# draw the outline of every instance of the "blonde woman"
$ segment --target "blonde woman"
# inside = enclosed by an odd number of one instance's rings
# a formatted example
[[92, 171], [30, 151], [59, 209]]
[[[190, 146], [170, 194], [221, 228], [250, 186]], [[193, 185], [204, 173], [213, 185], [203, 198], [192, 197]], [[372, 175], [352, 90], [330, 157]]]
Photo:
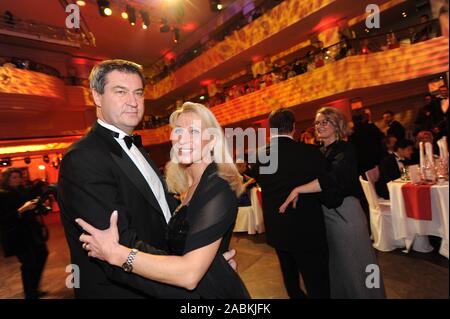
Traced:
[[367, 287], [366, 280], [368, 275], [367, 271], [377, 265], [377, 261], [369, 236], [366, 218], [359, 201], [362, 194], [358, 179], [356, 155], [352, 145], [344, 140], [348, 133], [348, 125], [344, 116], [337, 108], [325, 107], [317, 111], [315, 121], [315, 132], [317, 137], [323, 144], [321, 151], [325, 155], [327, 163], [327, 173], [309, 183], [295, 188], [280, 208], [280, 213], [284, 213], [286, 209], [291, 203], [296, 207], [299, 194], [314, 193], [322, 192], [322, 207], [324, 212], [329, 250], [329, 265], [331, 298], [385, 298], [383, 281], [379, 272], [373, 287]]
[[[171, 160], [166, 167], [166, 176], [169, 190], [174, 193], [182, 194], [182, 202], [173, 215], [169, 223], [167, 238], [170, 255], [155, 255], [139, 252], [133, 256], [131, 271], [148, 279], [196, 291], [202, 298], [249, 298], [249, 294], [239, 276], [221, 255], [228, 249], [238, 208], [237, 199], [243, 190], [242, 180], [229, 152], [222, 130], [213, 114], [201, 104], [187, 102], [170, 116], [170, 124], [173, 129], [171, 138], [172, 142]], [[130, 248], [120, 245], [118, 241], [119, 237], [116, 224], [118, 212], [114, 212], [111, 218], [111, 227], [101, 232], [79, 218], [77, 222], [91, 235], [82, 235], [80, 239], [89, 256], [97, 258], [119, 267], [129, 261]]]

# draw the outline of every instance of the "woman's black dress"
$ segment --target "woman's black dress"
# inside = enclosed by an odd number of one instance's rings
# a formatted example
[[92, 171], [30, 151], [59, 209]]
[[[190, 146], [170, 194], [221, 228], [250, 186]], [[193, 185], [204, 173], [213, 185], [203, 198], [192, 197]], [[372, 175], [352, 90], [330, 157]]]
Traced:
[[212, 163], [205, 170], [188, 206], [180, 206], [169, 221], [168, 243], [171, 254], [182, 255], [194, 250], [208, 245], [222, 238], [219, 249], [208, 271], [199, 283], [196, 290], [202, 298], [215, 299], [245, 299], [250, 298], [248, 291], [239, 276], [229, 265], [222, 255], [228, 249], [238, 209], [236, 196], [226, 181], [217, 175], [217, 165]]

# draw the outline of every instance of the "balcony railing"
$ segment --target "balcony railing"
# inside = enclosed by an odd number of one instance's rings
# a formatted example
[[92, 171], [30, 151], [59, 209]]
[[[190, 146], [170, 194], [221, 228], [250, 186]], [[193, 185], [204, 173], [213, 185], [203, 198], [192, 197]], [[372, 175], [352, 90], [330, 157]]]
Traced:
[[53, 43], [70, 46], [80, 47], [82, 44], [86, 45], [95, 46], [95, 39], [92, 33], [87, 34], [80, 29], [72, 29], [44, 24], [36, 21], [17, 18], [11, 15], [5, 14], [0, 17], [0, 34], [2, 34], [14, 36]]
[[[414, 44], [434, 38], [440, 35], [440, 29], [438, 20], [432, 20], [428, 22], [376, 35], [356, 38], [346, 38], [339, 42], [325, 48], [321, 47], [319, 42], [313, 50], [286, 65], [265, 66], [270, 70], [263, 74], [259, 74], [255, 79], [228, 87], [218, 88], [217, 92], [214, 96], [202, 95], [202, 99], [194, 98], [193, 100], [211, 107], [225, 103], [232, 100], [289, 79], [293, 77], [319, 68], [323, 66], [343, 59], [350, 56], [362, 55], [390, 50], [402, 46]], [[168, 117], [160, 116], [147, 116], [142, 123], [142, 128], [156, 128], [168, 124]], [[166, 109], [174, 109], [173, 105], [169, 105]]]
[[[343, 93], [348, 94], [354, 91], [399, 83], [424, 77], [441, 74], [448, 71], [448, 37], [439, 37], [409, 45], [405, 45], [372, 53], [348, 56], [333, 63], [328, 63], [311, 71], [290, 78], [282, 82], [270, 85], [251, 93], [230, 100], [210, 108], [222, 126], [229, 125], [265, 115], [280, 107], [289, 108], [339, 95]], [[169, 141], [170, 133], [170, 127], [166, 125], [153, 129], [141, 131], [144, 138], [145, 145], [161, 144]]]

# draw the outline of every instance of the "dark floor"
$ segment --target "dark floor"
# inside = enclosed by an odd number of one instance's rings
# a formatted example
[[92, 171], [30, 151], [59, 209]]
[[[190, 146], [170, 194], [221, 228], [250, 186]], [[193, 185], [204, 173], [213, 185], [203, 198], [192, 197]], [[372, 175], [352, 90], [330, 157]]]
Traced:
[[[428, 298], [449, 298], [449, 261], [435, 251], [427, 254], [413, 253], [405, 254], [399, 250], [387, 253], [378, 252], [378, 258], [386, 289], [387, 296], [391, 299]], [[274, 250], [265, 243], [264, 235], [248, 235], [240, 233], [234, 235], [231, 246], [239, 251], [236, 259], [239, 266], [238, 270], [253, 298], [287, 298], [282, 280], [278, 262]], [[67, 265], [70, 264], [69, 255], [62, 228], [59, 223], [58, 215], [54, 214], [46, 219], [51, 232], [50, 239], [48, 243], [50, 253], [42, 281], [42, 289], [50, 292], [47, 298], [73, 298], [72, 290], [65, 287], [65, 280], [68, 274], [65, 270]], [[19, 263], [15, 257], [5, 258], [0, 256], [0, 299], [9, 298], [19, 299], [23, 297]]]

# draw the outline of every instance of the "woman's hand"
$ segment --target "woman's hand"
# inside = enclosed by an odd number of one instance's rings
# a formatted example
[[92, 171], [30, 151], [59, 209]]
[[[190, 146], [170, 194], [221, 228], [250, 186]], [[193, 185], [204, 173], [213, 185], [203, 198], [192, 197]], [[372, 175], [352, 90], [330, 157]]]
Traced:
[[281, 205], [279, 209], [279, 213], [285, 213], [285, 211], [291, 203], [292, 203], [294, 210], [296, 207], [296, 206], [298, 198], [298, 192], [295, 188], [294, 190], [292, 190], [290, 194], [283, 204]]
[[105, 230], [100, 230], [94, 227], [80, 218], [75, 220], [89, 234], [82, 234], [79, 241], [83, 242], [83, 248], [88, 251], [88, 256], [96, 258], [107, 262], [112, 265], [120, 266], [126, 260], [119, 260], [122, 254], [120, 254], [122, 246], [119, 243], [119, 234], [117, 225], [118, 215], [117, 211], [114, 211], [111, 216], [110, 221], [110, 227]]

